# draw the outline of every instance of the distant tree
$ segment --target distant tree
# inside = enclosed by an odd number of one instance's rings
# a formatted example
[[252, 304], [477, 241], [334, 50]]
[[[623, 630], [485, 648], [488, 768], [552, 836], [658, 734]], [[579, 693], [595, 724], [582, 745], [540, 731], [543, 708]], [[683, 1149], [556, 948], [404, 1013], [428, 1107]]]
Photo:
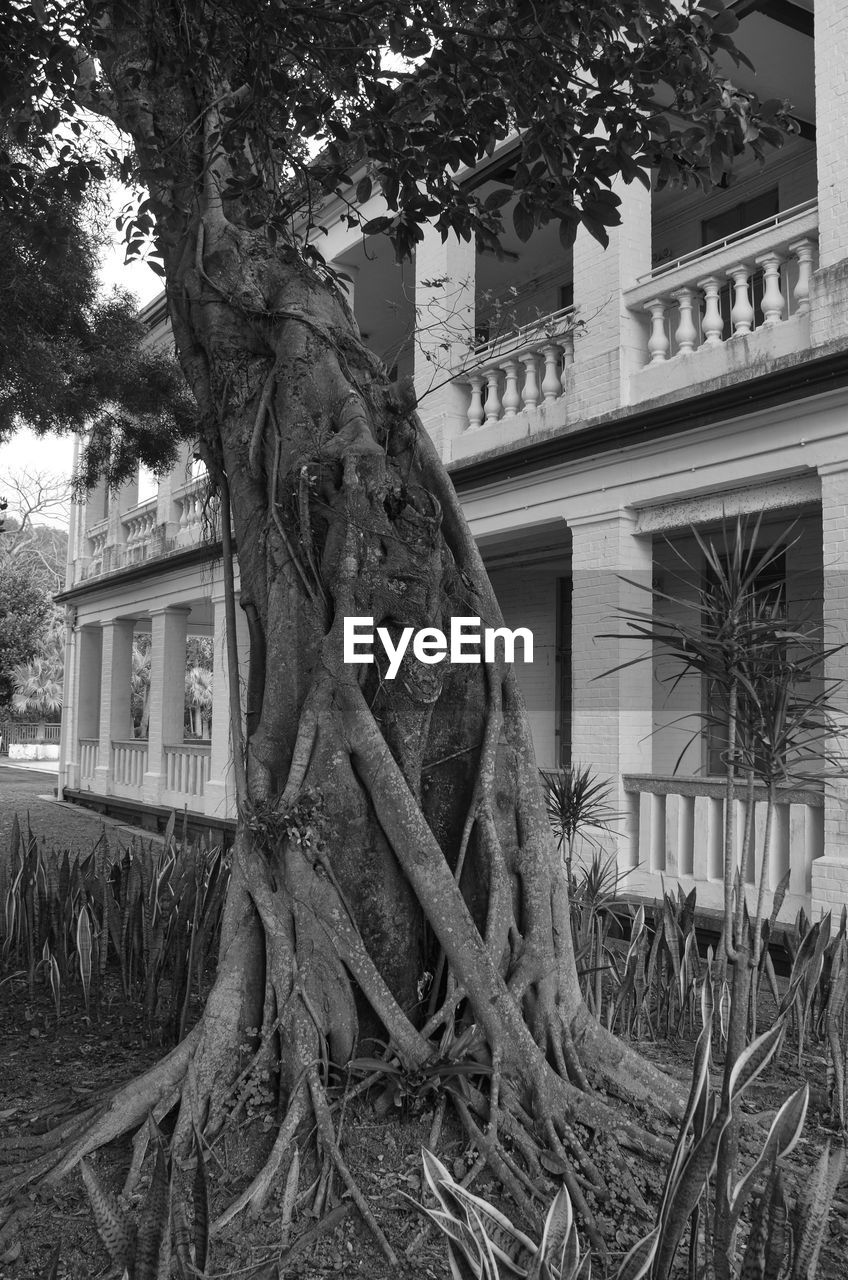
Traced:
[[0, 561], [30, 572], [34, 579], [41, 582], [45, 591], [51, 594], [59, 591], [64, 586], [68, 536], [67, 531], [71, 484], [71, 476], [60, 476], [41, 470], [25, 468], [2, 477], [2, 492], [8, 504], [8, 511], [0, 537]]
[[210, 719], [213, 697], [213, 672], [206, 666], [191, 666], [186, 673], [186, 707], [191, 730], [197, 737], [209, 738]]
[[19, 568], [0, 559], [0, 707], [9, 706], [13, 692], [13, 669], [27, 663], [37, 652], [42, 641], [45, 625], [51, 613], [51, 603], [41, 584], [28, 568]]
[[132, 653], [131, 688], [131, 710], [134, 732], [138, 737], [146, 738], [148, 734], [151, 663], [151, 645], [149, 633], [138, 633], [134, 639]]
[[80, 204], [73, 199], [63, 178], [44, 164], [39, 150], [29, 152], [13, 140], [7, 125], [5, 140], [0, 130], [0, 173], [22, 176], [27, 198], [19, 205], [0, 204], [0, 290], [4, 299], [0, 314], [0, 443], [24, 424], [40, 432], [88, 433], [90, 468], [81, 477], [87, 483], [104, 471], [116, 485], [130, 476], [140, 459], [159, 472], [174, 464], [178, 439], [190, 439], [196, 429], [196, 415], [173, 356], [145, 345], [146, 331], [133, 296], [122, 290], [103, 296], [98, 277], [99, 255], [104, 239], [105, 210], [97, 194], [90, 190]]
[[19, 716], [38, 719], [39, 733], [43, 735], [46, 720], [58, 718], [61, 712], [63, 703], [63, 664], [50, 657], [36, 654], [27, 664], [20, 664], [13, 668], [11, 677], [13, 690], [12, 709]]

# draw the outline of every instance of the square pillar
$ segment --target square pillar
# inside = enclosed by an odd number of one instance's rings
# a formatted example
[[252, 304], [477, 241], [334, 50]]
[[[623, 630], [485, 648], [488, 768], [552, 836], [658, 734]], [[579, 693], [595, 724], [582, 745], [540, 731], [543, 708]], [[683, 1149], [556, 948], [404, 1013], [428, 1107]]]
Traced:
[[474, 336], [475, 314], [476, 250], [473, 236], [470, 242], [459, 240], [451, 233], [444, 242], [435, 227], [425, 226], [423, 239], [415, 250], [415, 293], [416, 321], [414, 363], [414, 384], [425, 426], [444, 460], [450, 458], [450, 441], [467, 429], [468, 387], [459, 380], [450, 381], [453, 374], [467, 365]]
[[848, 120], [848, 85], [844, 70], [848, 62], [848, 8], [843, 0], [816, 0], [814, 36], [818, 229], [818, 253], [813, 242], [804, 249], [814, 267], [809, 294], [810, 339], [814, 347], [844, 338], [845, 315], [848, 304], [848, 221], [845, 208], [845, 193], [848, 188], [848, 153], [845, 146], [845, 133]]
[[101, 690], [102, 629], [99, 625], [78, 627], [74, 625], [70, 631], [71, 641], [66, 647], [66, 667], [69, 697], [65, 705], [67, 716], [63, 716], [62, 753], [60, 768], [60, 789], [65, 786], [78, 790], [81, 784], [81, 739], [98, 739]]
[[[843, 645], [848, 637], [848, 464], [820, 469], [822, 497], [823, 621], [823, 641], [825, 649]], [[843, 905], [848, 903], [848, 778], [843, 774], [827, 778], [824, 794], [823, 856], [813, 859], [811, 870], [811, 911], [814, 921], [826, 910], [832, 910], [837, 920]], [[843, 680], [843, 686], [834, 690], [833, 701], [839, 703], [844, 723], [848, 722], [848, 650], [843, 649], [827, 658], [824, 670], [825, 684]], [[848, 735], [840, 734], [827, 743], [830, 753], [842, 756], [842, 769], [848, 769]]]
[[814, 42], [816, 117], [816, 155], [818, 178], [818, 194], [820, 266], [827, 269], [848, 258], [848, 220], [845, 215], [845, 193], [848, 188], [848, 152], [845, 146], [846, 125], [848, 121], [848, 81], [844, 72], [848, 59], [848, 7], [843, 0], [816, 0]]
[[101, 628], [100, 695], [98, 722], [98, 757], [95, 772], [95, 790], [100, 794], [109, 794], [111, 779], [111, 744], [113, 740], [119, 741], [132, 739], [133, 733], [131, 706], [132, 654], [134, 619], [116, 619], [103, 622]]
[[[228, 675], [225, 606], [223, 595], [217, 595], [213, 600], [214, 635], [213, 640], [213, 705], [212, 710], [210, 776], [204, 791], [204, 811], [209, 817], [232, 818], [236, 816], [235, 788], [232, 761], [232, 742], [230, 730], [229, 685]], [[249, 658], [249, 640], [243, 611], [236, 607], [236, 637], [240, 674], [243, 688], [246, 683]]]
[[650, 272], [652, 235], [651, 194], [638, 181], [627, 185], [618, 180], [613, 189], [621, 199], [621, 226], [609, 228], [609, 245], [604, 249], [581, 224], [578, 229], [573, 251], [574, 297], [578, 318], [586, 321], [586, 329], [576, 337], [572, 377], [573, 421], [583, 420], [615, 409], [629, 402], [629, 375], [645, 363], [647, 340], [643, 321], [624, 306], [623, 292], [636, 284], [639, 277]]
[[182, 744], [184, 734], [187, 620], [191, 609], [177, 607], [151, 611], [151, 658], [147, 765], [142, 784], [142, 797], [145, 803], [159, 804], [165, 780], [164, 767], [164, 746]]
[[[640, 583], [650, 588], [652, 577], [652, 540], [635, 536], [636, 516], [623, 508], [605, 514], [568, 521], [572, 535], [572, 757], [576, 764], [590, 766], [601, 778], [611, 780], [613, 806], [623, 814], [627, 809], [622, 780], [623, 774], [652, 772], [652, 667], [650, 660], [608, 675], [620, 664], [633, 660], [641, 651], [639, 642], [614, 637], [625, 630], [617, 615], [622, 610], [651, 610], [651, 593], [631, 584]], [[625, 827], [623, 821], [617, 829], [623, 838]]]

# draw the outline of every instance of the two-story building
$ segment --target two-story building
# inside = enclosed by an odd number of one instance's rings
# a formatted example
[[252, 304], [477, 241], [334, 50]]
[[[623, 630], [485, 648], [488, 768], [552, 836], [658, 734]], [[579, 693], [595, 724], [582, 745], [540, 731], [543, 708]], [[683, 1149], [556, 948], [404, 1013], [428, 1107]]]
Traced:
[[[619, 864], [634, 892], [655, 896], [663, 879], [697, 887], [703, 906], [720, 902], [723, 793], [708, 740], [689, 741], [681, 719], [698, 711], [707, 692], [694, 677], [669, 687], [659, 660], [595, 679], [634, 655], [633, 645], [612, 637], [617, 612], [646, 607], [638, 582], [666, 592], [681, 553], [698, 560], [692, 525], [709, 535], [736, 513], [763, 513], [763, 538], [798, 521], [779, 564], [787, 600], [814, 610], [829, 647], [848, 639], [848, 82], [848, 5], [838, 0], [737, 0], [738, 40], [757, 68], [732, 74], [761, 96], [791, 100], [800, 129], [764, 166], [741, 164], [712, 192], [621, 186], [623, 220], [606, 251], [581, 230], [571, 253], [562, 249], [553, 227], [523, 243], [507, 234], [501, 258], [428, 234], [412, 263], [397, 265], [388, 245], [353, 239], [340, 209], [326, 209], [324, 254], [346, 273], [359, 328], [390, 370], [413, 374], [423, 419], [452, 475], [509, 625], [533, 628], [536, 661], [520, 670], [540, 765], [585, 762], [612, 780], [624, 818], [617, 835]], [[203, 501], [204, 484], [187, 455], [182, 466], [154, 487], [144, 475], [114, 498], [97, 491], [75, 512], [64, 601], [69, 605], [68, 683], [60, 782], [69, 798], [155, 815], [173, 806], [212, 823], [233, 817], [222, 594], [214, 521]], [[848, 900], [848, 787], [835, 781], [782, 791], [768, 857], [770, 887], [791, 870], [784, 916]], [[182, 694], [187, 636], [213, 636], [214, 688], [210, 740], [185, 740]], [[151, 677], [146, 737], [133, 733], [130, 698], [133, 640], [140, 632], [150, 635]], [[509, 184], [509, 149], [467, 177], [477, 186]], [[164, 307], [156, 302], [146, 312], [155, 339], [165, 331]], [[834, 654], [825, 678], [848, 677], [848, 655]]]

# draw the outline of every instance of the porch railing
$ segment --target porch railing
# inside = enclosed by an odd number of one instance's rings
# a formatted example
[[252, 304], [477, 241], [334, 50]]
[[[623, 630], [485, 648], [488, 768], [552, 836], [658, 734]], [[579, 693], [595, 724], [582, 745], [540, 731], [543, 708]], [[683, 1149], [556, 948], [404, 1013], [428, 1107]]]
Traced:
[[97, 739], [79, 739], [80, 777], [81, 781], [92, 782], [95, 777], [95, 771], [97, 763], [99, 743]]
[[61, 736], [61, 723], [20, 723], [12, 721], [0, 723], [0, 733], [5, 748], [10, 744], [23, 744], [42, 743], [59, 744]]
[[[725, 787], [724, 780], [637, 775], [628, 775], [623, 780], [627, 800], [626, 861], [632, 870], [634, 887], [641, 881], [649, 892], [661, 892], [661, 882], [680, 880], [688, 886], [699, 885], [699, 902], [707, 906], [720, 904], [722, 890]], [[779, 789], [766, 865], [766, 888], [773, 892], [789, 870], [789, 884], [781, 918], [793, 918], [802, 905], [809, 911], [812, 861], [823, 854], [823, 790], [812, 787]], [[758, 885], [765, 827], [766, 805], [765, 788], [755, 787], [754, 840], [742, 876], [753, 909], [753, 885]], [[747, 813], [746, 786], [735, 786], [734, 802], [737, 806], [737, 863]]]
[[117, 791], [130, 791], [134, 793], [140, 791], [147, 766], [148, 752], [148, 744], [146, 740], [113, 741], [111, 745], [111, 776], [113, 788]]
[[169, 794], [187, 798], [199, 798], [203, 796], [206, 783], [210, 777], [211, 757], [211, 743], [184, 743], [164, 746], [165, 778], [165, 787]]

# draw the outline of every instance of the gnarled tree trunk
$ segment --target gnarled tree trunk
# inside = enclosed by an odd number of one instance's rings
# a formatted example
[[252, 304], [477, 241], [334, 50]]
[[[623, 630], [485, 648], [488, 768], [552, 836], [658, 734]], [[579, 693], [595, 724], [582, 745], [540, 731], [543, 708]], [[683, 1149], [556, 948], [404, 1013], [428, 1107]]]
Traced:
[[[221, 1123], [245, 1026], [263, 1028], [261, 1052], [278, 1067], [287, 1109], [280, 1142], [288, 1141], [302, 1117], [314, 1112], [325, 1147], [337, 1159], [323, 1095], [322, 1061], [343, 1065], [354, 1052], [359, 1027], [378, 1028], [401, 1063], [418, 1068], [436, 1056], [445, 1027], [491, 1065], [490, 1097], [472, 1090], [462, 1117], [501, 1178], [518, 1196], [542, 1146], [585, 1162], [571, 1125], [577, 1120], [633, 1142], [631, 1123], [597, 1096], [593, 1084], [647, 1104], [679, 1105], [678, 1089], [590, 1018], [581, 1000], [572, 950], [565, 874], [547, 823], [524, 706], [514, 672], [501, 664], [424, 665], [408, 654], [392, 682], [381, 667], [344, 664], [343, 618], [366, 615], [395, 635], [404, 627], [448, 629], [454, 616], [478, 616], [486, 626], [502, 625], [497, 603], [449, 479], [417, 417], [410, 393], [389, 385], [381, 365], [364, 347], [349, 309], [333, 282], [289, 247], [271, 248], [264, 229], [251, 230], [245, 201], [223, 201], [227, 170], [214, 152], [215, 113], [227, 87], [210, 84], [206, 103], [182, 103], [147, 58], [138, 27], [126, 28], [105, 64], [115, 119], [130, 133], [157, 200], [175, 213], [159, 230], [175, 344], [202, 414], [201, 449], [221, 498], [226, 576], [232, 584], [230, 517], [238, 553], [240, 599], [230, 599], [229, 651], [233, 665], [236, 604], [245, 609], [251, 638], [243, 742], [237, 680], [230, 680], [239, 817], [217, 979], [200, 1024], [163, 1063], [115, 1097], [95, 1124], [79, 1131], [53, 1171], [56, 1177], [94, 1146], [141, 1121], [149, 1108], [172, 1098], [191, 1068], [193, 1103], [211, 1129]], [[186, 156], [184, 182], [161, 185], [167, 147], [199, 110], [208, 118], [206, 153]], [[498, 1141], [499, 1122], [523, 1155], [507, 1158]]]

